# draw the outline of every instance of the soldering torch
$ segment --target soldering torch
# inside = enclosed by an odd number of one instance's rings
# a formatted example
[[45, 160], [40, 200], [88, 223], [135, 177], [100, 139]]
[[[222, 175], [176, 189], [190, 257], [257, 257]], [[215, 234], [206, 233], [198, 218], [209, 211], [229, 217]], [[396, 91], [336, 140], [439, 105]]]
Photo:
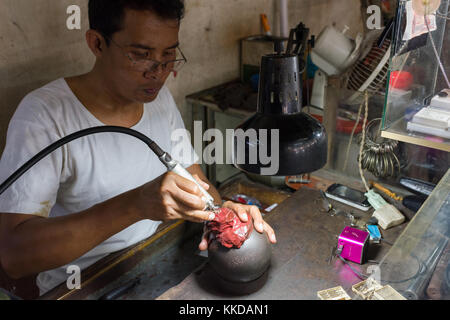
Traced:
[[13, 183], [38, 162], [55, 150], [64, 145], [72, 141], [85, 136], [98, 133], [113, 133], [121, 133], [133, 136], [141, 140], [155, 153], [162, 163], [166, 166], [168, 170], [177, 174], [195, 183], [199, 188], [204, 196], [206, 204], [205, 210], [214, 212], [217, 208], [214, 203], [214, 199], [195, 179], [183, 166], [171, 157], [168, 153], [163, 150], [152, 140], [140, 132], [128, 128], [115, 126], [102, 126], [100, 127], [95, 127], [82, 130], [69, 135], [52, 144], [40, 152], [21, 167], [0, 185], [0, 195]]

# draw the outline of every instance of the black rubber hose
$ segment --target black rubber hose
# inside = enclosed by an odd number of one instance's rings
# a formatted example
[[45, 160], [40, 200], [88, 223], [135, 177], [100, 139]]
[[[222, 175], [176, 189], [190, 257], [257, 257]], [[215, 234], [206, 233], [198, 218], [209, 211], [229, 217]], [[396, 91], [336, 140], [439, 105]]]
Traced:
[[99, 133], [105, 133], [105, 132], [126, 134], [137, 138], [144, 142], [158, 157], [162, 157], [165, 153], [154, 141], [141, 133], [132, 129], [116, 126], [102, 126], [98, 127], [94, 127], [82, 130], [69, 135], [61, 139], [44, 149], [22, 166], [0, 185], [0, 195], [4, 192], [18, 179], [38, 162], [51, 153], [62, 146], [72, 141], [80, 138], [86, 136]]

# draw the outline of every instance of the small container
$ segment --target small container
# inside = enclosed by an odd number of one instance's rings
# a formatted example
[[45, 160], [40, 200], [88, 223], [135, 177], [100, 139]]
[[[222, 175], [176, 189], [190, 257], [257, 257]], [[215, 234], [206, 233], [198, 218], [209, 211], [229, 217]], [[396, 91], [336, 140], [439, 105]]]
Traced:
[[393, 71], [392, 73], [391, 71], [390, 82], [390, 86], [397, 89], [405, 90], [409, 90], [411, 86], [414, 82], [414, 79], [412, 74], [406, 71]]
[[340, 256], [345, 259], [359, 264], [363, 264], [365, 260], [365, 253], [367, 252], [369, 240], [369, 233], [365, 231], [353, 228], [346, 226], [340, 235], [338, 241], [338, 250], [341, 251]]

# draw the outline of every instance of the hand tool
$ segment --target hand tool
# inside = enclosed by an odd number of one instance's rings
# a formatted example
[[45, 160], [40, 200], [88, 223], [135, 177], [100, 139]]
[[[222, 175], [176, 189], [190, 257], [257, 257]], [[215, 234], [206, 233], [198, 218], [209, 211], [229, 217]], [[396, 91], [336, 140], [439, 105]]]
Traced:
[[219, 208], [214, 203], [214, 199], [195, 179], [182, 165], [175, 160], [165, 151], [159, 158], [162, 163], [166, 166], [168, 170], [177, 174], [195, 183], [201, 191], [204, 196], [204, 199], [206, 203], [206, 207], [205, 210], [213, 211]]
[[100, 133], [120, 133], [129, 135], [139, 139], [145, 143], [157, 156], [167, 169], [195, 183], [203, 193], [206, 206], [205, 210], [213, 211], [217, 208], [214, 204], [214, 200], [212, 196], [194, 179], [192, 175], [167, 153], [160, 148], [155, 142], [146, 136], [139, 132], [129, 128], [114, 126], [102, 126], [98, 127], [93, 127], [76, 132], [65, 137], [52, 144], [37, 154], [22, 166], [0, 185], [0, 195], [13, 183], [38, 162], [55, 150], [64, 145], [72, 141], [88, 135]]

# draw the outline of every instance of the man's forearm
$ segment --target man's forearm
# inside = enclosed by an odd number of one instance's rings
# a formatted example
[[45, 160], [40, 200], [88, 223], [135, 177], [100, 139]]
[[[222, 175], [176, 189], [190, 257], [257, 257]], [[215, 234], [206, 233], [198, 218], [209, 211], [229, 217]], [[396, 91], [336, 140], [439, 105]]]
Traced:
[[7, 235], [8, 239], [2, 239], [3, 247], [1, 251], [3, 268], [11, 277], [19, 278], [59, 267], [75, 260], [110, 237], [142, 219], [137, 212], [132, 211], [130, 203], [132, 199], [130, 191], [77, 214], [54, 218], [42, 218], [38, 217], [27, 220], [15, 227], [13, 232]]

